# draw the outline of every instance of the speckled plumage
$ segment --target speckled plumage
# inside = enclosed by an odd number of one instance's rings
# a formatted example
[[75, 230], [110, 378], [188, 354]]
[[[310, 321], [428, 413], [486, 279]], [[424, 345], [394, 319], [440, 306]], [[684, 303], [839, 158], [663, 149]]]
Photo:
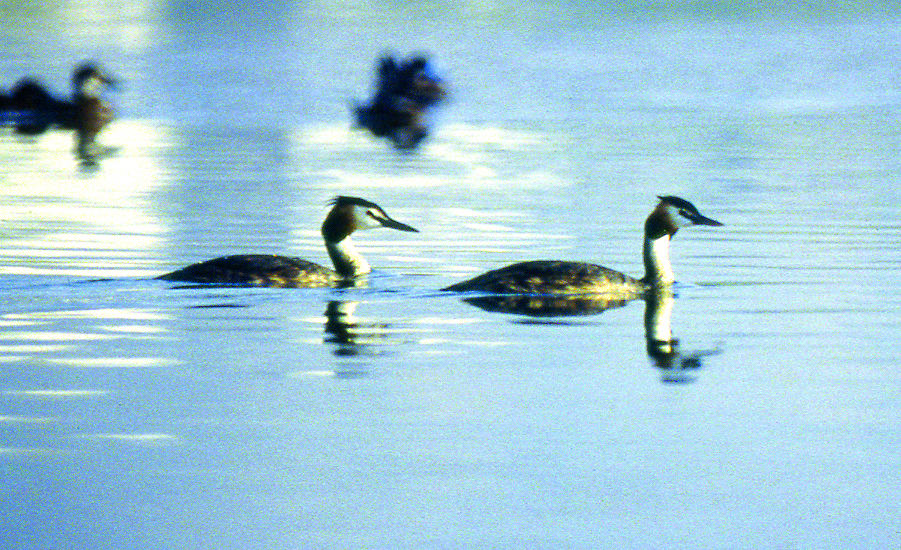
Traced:
[[566, 261], [530, 261], [511, 264], [442, 289], [448, 291], [477, 291], [498, 294], [524, 294], [539, 295], [592, 294], [629, 300], [638, 298], [651, 288], [670, 285], [674, 282], [669, 256], [670, 240], [680, 227], [695, 225], [719, 226], [721, 223], [701, 215], [693, 204], [676, 196], [659, 196], [660, 201], [645, 222], [643, 253], [646, 274], [640, 280], [600, 265]]
[[333, 270], [312, 262], [300, 258], [283, 256], [253, 254], [255, 255], [236, 255], [217, 258], [190, 265], [182, 269], [160, 276], [161, 280], [206, 283], [245, 285], [290, 288], [299, 287], [335, 287], [343, 278]]
[[332, 202], [333, 206], [322, 225], [321, 230], [327, 251], [335, 266], [334, 270], [300, 258], [283, 256], [258, 254], [225, 256], [194, 264], [159, 277], [160, 280], [205, 283], [295, 288], [338, 287], [354, 285], [364, 275], [370, 272], [370, 266], [351, 244], [350, 236], [354, 231], [382, 227], [411, 232], [418, 232], [414, 228], [392, 219], [377, 204], [358, 197], [339, 196]]
[[563, 261], [528, 261], [513, 264], [452, 285], [444, 289], [450, 291], [479, 291], [503, 294], [566, 294], [570, 293], [617, 294], [639, 295], [647, 287], [643, 282], [606, 267], [586, 263]]

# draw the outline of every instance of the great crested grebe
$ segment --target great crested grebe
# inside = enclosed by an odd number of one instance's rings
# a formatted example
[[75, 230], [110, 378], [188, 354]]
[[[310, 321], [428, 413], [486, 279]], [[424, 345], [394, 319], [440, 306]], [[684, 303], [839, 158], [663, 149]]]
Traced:
[[58, 99], [46, 89], [44, 85], [33, 78], [27, 77], [16, 83], [8, 95], [0, 96], [0, 117], [4, 124], [12, 125], [17, 132], [24, 134], [41, 134], [53, 125], [76, 131], [76, 152], [80, 158], [91, 158], [94, 154], [93, 148], [96, 136], [113, 119], [113, 110], [100, 96], [102, 89], [116, 86], [116, 81], [98, 65], [92, 62], [84, 62], [74, 70], [72, 77], [73, 94], [71, 99]]
[[643, 252], [645, 275], [639, 280], [614, 270], [598, 265], [578, 262], [556, 261], [530, 261], [512, 264], [442, 289], [449, 291], [479, 291], [500, 294], [602, 294], [636, 298], [651, 289], [670, 285], [675, 281], [669, 255], [670, 240], [680, 227], [696, 225], [721, 226], [720, 222], [703, 216], [689, 201], [673, 196], [661, 196], [660, 201], [645, 222]]
[[338, 196], [331, 202], [333, 206], [323, 222], [321, 230], [327, 251], [334, 265], [334, 270], [300, 258], [272, 255], [238, 255], [222, 257], [191, 265], [179, 270], [157, 277], [162, 280], [173, 281], [299, 288], [349, 286], [359, 277], [371, 271], [370, 265], [356, 249], [349, 236], [355, 231], [383, 227], [410, 232], [419, 232], [416, 229], [391, 218], [377, 204], [358, 197]]

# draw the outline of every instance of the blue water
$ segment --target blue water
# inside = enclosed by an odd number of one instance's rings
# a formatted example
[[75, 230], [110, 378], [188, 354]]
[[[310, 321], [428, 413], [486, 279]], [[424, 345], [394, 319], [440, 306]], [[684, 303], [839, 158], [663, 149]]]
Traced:
[[[110, 97], [120, 116], [100, 137], [119, 151], [94, 167], [79, 166], [63, 131], [31, 139], [0, 133], [0, 465], [4, 548], [675, 548], [892, 547], [899, 531], [899, 482], [898, 269], [901, 264], [900, 15], [892, 6], [660, 4], [650, 11], [634, 4], [533, 6], [525, 4], [241, 4], [223, 11], [173, 4], [118, 6], [78, 3], [35, 8], [17, 4], [1, 8], [0, 73], [7, 85], [30, 72], [63, 94], [72, 65], [83, 58], [98, 58], [125, 83]], [[546, 317], [487, 311], [436, 289], [513, 261], [544, 258], [591, 261], [640, 276], [642, 221], [663, 194], [682, 195], [725, 226], [680, 230], [671, 251], [678, 282], [669, 317], [679, 354], [662, 361], [647, 348], [646, 303], [638, 300], [600, 313]], [[348, 289], [175, 288], [151, 277], [195, 261], [232, 253], [279, 252], [328, 263], [318, 230], [330, 198], [338, 194], [365, 196], [420, 234], [379, 230], [360, 234], [357, 244], [375, 269], [367, 287]], [[350, 128], [349, 105], [369, 95], [375, 58], [386, 52], [428, 51], [453, 88], [426, 145], [408, 155]]]

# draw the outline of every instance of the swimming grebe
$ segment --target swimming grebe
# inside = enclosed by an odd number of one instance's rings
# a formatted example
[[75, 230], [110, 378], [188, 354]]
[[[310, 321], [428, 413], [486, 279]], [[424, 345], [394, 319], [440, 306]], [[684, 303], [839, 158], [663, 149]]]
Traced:
[[104, 87], [115, 87], [116, 81], [96, 64], [91, 62], [86, 62], [75, 68], [72, 78], [73, 94], [71, 100], [55, 98], [40, 82], [30, 77], [20, 80], [7, 95], [0, 97], [0, 119], [3, 123], [12, 125], [17, 132], [24, 134], [41, 134], [53, 125], [76, 131], [76, 151], [81, 158], [93, 156], [93, 147], [96, 136], [113, 118], [112, 108], [99, 96]]
[[327, 215], [321, 229], [326, 248], [335, 268], [334, 270], [300, 258], [271, 255], [237, 255], [217, 258], [188, 266], [157, 278], [162, 280], [191, 282], [299, 288], [349, 286], [359, 277], [371, 271], [370, 265], [356, 250], [350, 238], [353, 231], [384, 227], [410, 232], [419, 232], [414, 228], [392, 219], [377, 204], [358, 197], [338, 196], [331, 202], [333, 206]]
[[645, 222], [643, 251], [645, 274], [640, 280], [602, 266], [587, 263], [560, 261], [530, 261], [513, 264], [447, 287], [442, 290], [455, 291], [480, 291], [501, 294], [604, 294], [636, 298], [651, 289], [671, 285], [674, 281], [669, 255], [670, 240], [680, 227], [695, 225], [722, 226], [721, 223], [701, 215], [695, 206], [686, 200], [673, 196], [662, 196], [660, 201]]

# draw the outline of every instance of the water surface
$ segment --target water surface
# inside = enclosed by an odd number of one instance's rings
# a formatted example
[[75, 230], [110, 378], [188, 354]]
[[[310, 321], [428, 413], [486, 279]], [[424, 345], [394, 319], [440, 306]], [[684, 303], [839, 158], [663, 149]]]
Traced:
[[[0, 420], [5, 546], [18, 548], [579, 547], [882, 547], [897, 539], [899, 482], [898, 267], [901, 262], [899, 134], [901, 27], [896, 13], [876, 5], [836, 14], [816, 7], [800, 12], [662, 7], [650, 13], [627, 5], [530, 10], [520, 5], [271, 4], [238, 6], [229, 14], [150, 2], [121, 13], [78, 4], [40, 9], [4, 7], [3, 80], [34, 72], [63, 92], [73, 63], [87, 56], [103, 60], [126, 84], [112, 98], [121, 115], [101, 139], [120, 150], [91, 168], [75, 162], [71, 136], [59, 132], [29, 139], [0, 134]], [[479, 272], [526, 258], [593, 261], [639, 276], [642, 222], [661, 194], [683, 195], [725, 227], [684, 229], [673, 242], [677, 297], [658, 312], [640, 300], [589, 315], [536, 316], [488, 311], [436, 289]], [[231, 253], [281, 252], [327, 263], [318, 230], [331, 196], [363, 195], [421, 233], [371, 231], [356, 240], [376, 270], [367, 287], [338, 290], [178, 288], [151, 278], [191, 262]], [[370, 93], [372, 64], [385, 49], [430, 51], [455, 88], [430, 140], [414, 154], [402, 154], [349, 128], [349, 104]], [[646, 315], [668, 311], [680, 355], [663, 355], [646, 342]]]

